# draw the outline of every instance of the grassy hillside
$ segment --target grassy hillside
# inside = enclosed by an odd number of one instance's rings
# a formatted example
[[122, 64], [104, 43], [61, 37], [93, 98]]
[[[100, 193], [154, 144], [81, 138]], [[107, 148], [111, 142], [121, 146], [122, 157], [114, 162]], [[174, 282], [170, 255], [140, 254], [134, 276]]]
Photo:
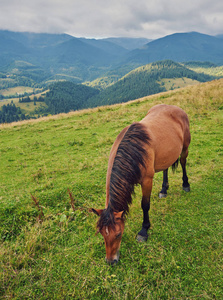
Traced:
[[[0, 125], [0, 150], [1, 158], [0, 191], [0, 299], [120, 299], [223, 299], [222, 276], [222, 162], [223, 88], [223, 79], [148, 97], [124, 104], [54, 116], [48, 118], [5, 125]], [[137, 187], [126, 225], [121, 247], [121, 256], [119, 264], [111, 268], [105, 262], [105, 249], [102, 237], [95, 234], [97, 217], [88, 211], [90, 207], [103, 208], [105, 200], [105, 179], [110, 148], [119, 131], [127, 125], [144, 117], [149, 108], [158, 103], [174, 104], [183, 108], [189, 114], [192, 137], [188, 162], [188, 174], [191, 187], [191, 193], [184, 193], [181, 189], [181, 171], [179, 167], [175, 174], [170, 174], [170, 187], [168, 197], [160, 200], [158, 196], [162, 181], [162, 173], [157, 173], [154, 180], [150, 215], [152, 223], [148, 241], [140, 244], [136, 242], [136, 235], [141, 226], [142, 216], [140, 205], [141, 189]], [[73, 193], [75, 210], [71, 207], [68, 189]], [[31, 198], [31, 194], [35, 197], [35, 201]]]
[[62, 81], [53, 84], [49, 86], [49, 90], [47, 90], [38, 95], [38, 94], [26, 97], [22, 97], [8, 101], [4, 100], [0, 102], [0, 123], [9, 123], [15, 121], [33, 118], [54, 114], [65, 112], [66, 113], [70, 111], [77, 110], [83, 108], [84, 104], [87, 100], [89, 98], [99, 93], [99, 91], [91, 87], [86, 86], [66, 81]]
[[164, 87], [166, 91], [172, 90], [188, 86], [192, 85], [196, 85], [200, 82], [199, 81], [184, 77], [185, 78], [165, 78], [160, 80], [160, 84]]
[[223, 66], [218, 66], [214, 64], [206, 62], [188, 62], [183, 64], [190, 69], [194, 71], [199, 73], [203, 73], [208, 75], [218, 77], [222, 77], [223, 75]]

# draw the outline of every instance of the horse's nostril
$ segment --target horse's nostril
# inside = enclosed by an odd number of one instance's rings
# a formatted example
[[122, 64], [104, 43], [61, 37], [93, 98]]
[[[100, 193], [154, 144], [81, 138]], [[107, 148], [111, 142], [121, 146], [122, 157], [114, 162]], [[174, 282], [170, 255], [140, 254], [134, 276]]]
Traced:
[[112, 266], [117, 264], [118, 262], [118, 260], [117, 259], [111, 260], [106, 259], [106, 261], [109, 265], [113, 265]]
[[116, 265], [118, 263], [118, 259], [117, 261], [116, 259], [112, 261], [111, 264], [112, 265]]

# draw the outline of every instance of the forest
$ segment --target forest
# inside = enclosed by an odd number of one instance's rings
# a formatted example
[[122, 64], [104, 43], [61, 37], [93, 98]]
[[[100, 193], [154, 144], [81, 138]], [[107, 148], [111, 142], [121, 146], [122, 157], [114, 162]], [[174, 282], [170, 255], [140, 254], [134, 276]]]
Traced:
[[11, 104], [3, 105], [1, 110], [0, 111], [0, 123], [10, 123], [15, 121], [26, 120], [24, 119], [29, 119], [29, 116], [24, 114], [21, 110], [20, 107], [16, 107], [12, 100]]
[[142, 97], [166, 91], [166, 90], [161, 81], [162, 79], [167, 78], [171, 79], [176, 78], [188, 78], [202, 82], [213, 80], [214, 78], [213, 76], [197, 73], [187, 68], [181, 64], [174, 62], [170, 60], [165, 60], [146, 65], [138, 68], [132, 71], [122, 78], [116, 83], [102, 91], [100, 93], [97, 97], [92, 97], [86, 102], [87, 106], [85, 107], [93, 107], [101, 105], [113, 104], [122, 102], [126, 102], [132, 100]]
[[[201, 82], [212, 81], [216, 77], [196, 72], [189, 69], [182, 64], [177, 63], [170, 60], [166, 60], [149, 64], [135, 69], [124, 76], [116, 82], [105, 88], [100, 90], [95, 87], [87, 86], [83, 84], [78, 84], [68, 81], [59, 81], [48, 86], [49, 91], [44, 95], [37, 97], [36, 94], [32, 100], [30, 96], [19, 99], [19, 103], [26, 103], [33, 101], [34, 105], [38, 102], [42, 102], [45, 104], [36, 107], [34, 112], [28, 114], [24, 112], [22, 113], [21, 109], [17, 110], [14, 104], [11, 104], [6, 107], [2, 108], [0, 123], [16, 121], [22, 118], [38, 117], [62, 113], [88, 108], [119, 103], [166, 91], [163, 79], [187, 78]], [[103, 86], [103, 78], [101, 78], [102, 84]]]
[[88, 87], [84, 85], [72, 83], [73, 82], [64, 81], [66, 82], [58, 82], [50, 86], [50, 91], [46, 93], [46, 96], [44, 97], [44, 101], [47, 106], [45, 109], [45, 113], [54, 114], [62, 113], [66, 113], [72, 110], [79, 110], [85, 106], [85, 102], [89, 98], [95, 96], [100, 92], [98, 90], [91, 87]]

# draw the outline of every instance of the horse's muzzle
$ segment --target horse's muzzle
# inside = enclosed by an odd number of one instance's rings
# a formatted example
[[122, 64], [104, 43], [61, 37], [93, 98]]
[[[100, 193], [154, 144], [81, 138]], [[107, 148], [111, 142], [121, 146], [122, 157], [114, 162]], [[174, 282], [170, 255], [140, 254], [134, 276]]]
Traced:
[[118, 252], [113, 259], [109, 259], [105, 258], [106, 262], [111, 265], [116, 265], [118, 263], [119, 259], [119, 252]]

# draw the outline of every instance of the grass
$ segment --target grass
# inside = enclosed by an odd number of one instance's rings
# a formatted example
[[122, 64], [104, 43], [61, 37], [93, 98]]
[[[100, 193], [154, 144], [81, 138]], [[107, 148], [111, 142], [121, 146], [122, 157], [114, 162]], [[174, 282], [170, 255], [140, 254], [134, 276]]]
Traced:
[[[140, 99], [124, 104], [71, 113], [25, 122], [14, 123], [0, 126], [0, 153], [1, 157], [0, 192], [0, 299], [223, 299], [222, 274], [222, 167], [223, 79]], [[129, 124], [142, 118], [150, 107], [159, 103], [179, 105], [188, 113], [190, 119], [192, 139], [188, 161], [188, 174], [191, 185], [191, 193], [184, 193], [181, 189], [181, 171], [179, 167], [175, 174], [170, 173], [170, 187], [168, 197], [160, 200], [157, 195], [161, 187], [162, 173], [156, 174], [153, 185], [152, 202], [150, 214], [152, 225], [147, 243], [137, 243], [136, 236], [141, 227], [142, 215], [140, 204], [140, 187], [136, 187], [134, 198], [126, 224], [122, 241], [120, 262], [113, 268], [104, 263], [105, 249], [102, 237], [95, 234], [97, 217], [88, 211], [90, 207], [100, 208], [104, 207], [105, 197], [105, 181], [109, 152], [113, 142], [120, 130]], [[72, 192], [75, 210], [71, 205], [68, 189]], [[38, 203], [32, 200], [32, 194]]]
[[215, 76], [219, 77], [219, 78], [223, 76], [223, 66], [215, 66], [217, 67], [212, 67], [208, 68], [204, 67], [187, 67], [190, 69], [198, 73], [203, 73], [208, 75]]
[[162, 79], [161, 82], [164, 86], [167, 91], [170, 90], [176, 89], [192, 85], [197, 85], [199, 82], [195, 80], [188, 78], [175, 78], [171, 79]]
[[[31, 102], [27, 102], [21, 103], [19, 101], [19, 97], [4, 99], [0, 101], [0, 110], [3, 105], [5, 105], [10, 104], [13, 100], [13, 102], [16, 106], [21, 108], [23, 112], [28, 113], [34, 113], [35, 109], [40, 107], [41, 106], [45, 106], [47, 105], [43, 102], [39, 102], [37, 101], [34, 106], [34, 97], [36, 97], [45, 96], [43, 95], [49, 91], [50, 90], [46, 90], [46, 91], [34, 94], [29, 96], [31, 100]], [[25, 93], [25, 92], [29, 93], [33, 92], [33, 88], [25, 87], [19, 86], [21, 87], [18, 87], [10, 88], [6, 90], [2, 90], [2, 94], [5, 96], [8, 96], [5, 94], [9, 93], [7, 94], [9, 95], [13, 93], [16, 94], [16, 92], [19, 93]], [[25, 96], [21, 96], [21, 98], [23, 97], [27, 97]]]
[[8, 96], [12, 95], [21, 94], [23, 95], [25, 93], [31, 93], [33, 92], [33, 88], [24, 86], [18, 86], [16, 87], [4, 89], [0, 91], [0, 94], [4, 96]]

